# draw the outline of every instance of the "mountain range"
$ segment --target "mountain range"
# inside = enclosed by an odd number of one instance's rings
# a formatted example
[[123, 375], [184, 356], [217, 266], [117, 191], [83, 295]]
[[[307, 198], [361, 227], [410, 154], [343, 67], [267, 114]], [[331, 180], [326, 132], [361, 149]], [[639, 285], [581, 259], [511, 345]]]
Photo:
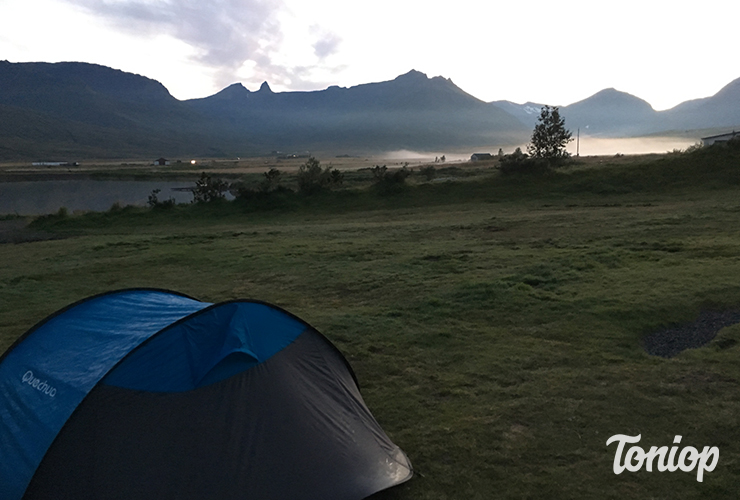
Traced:
[[[657, 111], [647, 102], [633, 95], [610, 88], [600, 91], [584, 100], [559, 108], [560, 113], [571, 130], [578, 129], [592, 136], [615, 137], [630, 137], [661, 134], [683, 136], [692, 132], [700, 132], [715, 129], [740, 129], [740, 78], [731, 82], [713, 96], [684, 102], [668, 110]], [[492, 103], [512, 114], [533, 129], [542, 105], [530, 102], [521, 105], [505, 101], [497, 101]]]
[[[447, 78], [431, 77], [413, 70], [390, 81], [306, 92], [273, 92], [266, 81], [257, 91], [250, 91], [238, 82], [207, 98], [179, 101], [159, 81], [99, 65], [83, 63], [12, 63], [0, 60], [0, 160], [45, 159], [176, 157], [180, 156], [215, 157], [262, 155], [272, 152], [326, 151], [350, 154], [404, 149], [433, 151], [519, 145], [528, 141], [541, 106], [535, 103], [517, 104], [505, 101], [484, 102], [463, 91]], [[711, 97], [685, 102], [670, 110], [657, 112], [642, 99], [609, 88], [583, 100], [560, 109], [568, 127], [593, 135], [625, 136], [722, 127], [740, 128], [740, 78]]]

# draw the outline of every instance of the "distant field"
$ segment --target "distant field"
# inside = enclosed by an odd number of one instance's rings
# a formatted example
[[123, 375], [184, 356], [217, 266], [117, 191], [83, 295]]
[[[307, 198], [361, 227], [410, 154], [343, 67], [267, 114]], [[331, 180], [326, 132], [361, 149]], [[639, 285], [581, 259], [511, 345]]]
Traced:
[[[740, 308], [740, 153], [716, 148], [689, 154], [583, 161], [544, 176], [503, 175], [483, 165], [469, 175], [452, 171], [447, 182], [411, 177], [414, 185], [385, 192], [366, 187], [338, 192], [161, 210], [129, 209], [72, 217], [46, 217], [28, 229], [42, 241], [0, 245], [0, 353], [37, 321], [69, 303], [102, 291], [139, 286], [173, 289], [207, 301], [254, 298], [276, 303], [311, 323], [334, 342], [354, 367], [366, 402], [388, 434], [407, 453], [419, 474], [408, 483], [378, 495], [377, 499], [602, 498], [735, 498], [740, 484], [740, 344], [740, 325], [724, 328], [710, 344], [666, 360], [645, 354], [640, 340], [649, 333], [694, 320], [701, 311]], [[642, 435], [641, 447], [671, 446], [675, 435], [683, 435], [682, 446], [718, 446], [720, 464], [699, 483], [694, 472], [611, 472], [616, 445], [605, 446], [613, 434]]]
[[[118, 160], [82, 160], [78, 166], [35, 166], [30, 162], [10, 162], [0, 163], [0, 182], [4, 179], [22, 178], [30, 180], [48, 177], [61, 178], [68, 176], [88, 176], [129, 178], [142, 176], [162, 178], [174, 177], [179, 178], [195, 176], [203, 171], [233, 176], [263, 172], [273, 167], [289, 172], [297, 171], [309, 155], [307, 153], [285, 158], [274, 156], [220, 159], [188, 158], [171, 160], [169, 165], [155, 165], [150, 161], [140, 159]], [[427, 154], [423, 155], [411, 152], [399, 152], [395, 154], [355, 156], [340, 156], [318, 153], [311, 154], [321, 159], [322, 163], [344, 170], [355, 170], [376, 165], [400, 166], [407, 162], [411, 167], [434, 162], [435, 154]], [[450, 163], [459, 163], [464, 157], [455, 154], [455, 159], [450, 158]], [[463, 159], [468, 160], [470, 155], [468, 153]]]
[[[324, 151], [300, 152], [292, 158], [285, 154], [256, 157], [234, 158], [194, 158], [186, 157], [170, 158], [170, 164], [165, 166], [153, 166], [154, 157], [148, 160], [140, 158], [112, 160], [83, 159], [78, 167], [33, 166], [31, 161], [16, 161], [0, 162], [0, 180], [55, 178], [71, 175], [121, 177], [166, 177], [187, 178], [204, 170], [230, 176], [257, 173], [276, 168], [290, 172], [296, 171], [309, 155], [320, 158], [324, 164], [343, 170], [355, 170], [376, 165], [419, 167], [428, 164], [435, 164], [435, 159], [445, 156], [447, 165], [456, 165], [467, 163], [473, 152], [488, 152], [495, 155], [500, 145], [461, 150], [442, 152], [420, 152], [404, 150], [370, 154], [339, 155]], [[582, 134], [578, 145], [583, 162], [601, 162], [616, 155], [627, 155], [631, 162], [642, 156], [660, 154], [677, 149], [684, 149], [698, 142], [700, 134], [709, 135], [722, 132], [705, 130], [674, 134], [670, 137], [657, 136], [629, 138], [596, 138]], [[568, 145], [568, 150], [575, 156], [578, 147], [575, 140]], [[515, 147], [503, 147], [504, 153], [511, 153]], [[521, 148], [526, 152], [526, 145], [522, 143]]]

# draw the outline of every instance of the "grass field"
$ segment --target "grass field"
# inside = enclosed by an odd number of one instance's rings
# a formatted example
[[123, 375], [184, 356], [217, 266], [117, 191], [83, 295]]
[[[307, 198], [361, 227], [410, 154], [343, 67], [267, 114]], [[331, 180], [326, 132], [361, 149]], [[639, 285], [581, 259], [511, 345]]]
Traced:
[[[723, 329], [712, 343], [665, 360], [645, 354], [640, 339], [651, 332], [693, 320], [701, 311], [740, 308], [740, 153], [717, 148], [652, 160], [572, 166], [550, 175], [502, 177], [493, 173], [458, 182], [426, 183], [389, 193], [351, 190], [269, 204], [194, 206], [158, 211], [126, 210], [36, 221], [34, 230], [55, 234], [61, 239], [0, 245], [0, 353], [37, 321], [65, 305], [95, 293], [127, 287], [167, 287], [209, 302], [252, 297], [278, 304], [309, 322], [334, 342], [354, 367], [366, 402], [390, 437], [408, 454], [418, 473], [410, 482], [376, 496], [383, 499], [596, 498], [735, 498], [740, 484], [740, 345], [740, 325]], [[717, 467], [698, 483], [695, 472], [612, 472], [615, 445], [605, 446], [613, 434], [642, 435], [641, 447], [671, 446], [675, 435], [683, 435], [681, 446], [718, 446], [721, 455]]]

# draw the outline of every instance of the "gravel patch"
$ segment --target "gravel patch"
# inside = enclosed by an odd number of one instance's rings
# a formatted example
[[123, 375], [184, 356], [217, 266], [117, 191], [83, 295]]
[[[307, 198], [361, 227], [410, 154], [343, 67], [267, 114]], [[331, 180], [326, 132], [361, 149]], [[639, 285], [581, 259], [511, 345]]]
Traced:
[[667, 358], [673, 357], [686, 349], [697, 348], [710, 342], [722, 328], [740, 323], [740, 310], [731, 310], [729, 311], [703, 311], [694, 322], [650, 334], [643, 339], [643, 348], [651, 355]]

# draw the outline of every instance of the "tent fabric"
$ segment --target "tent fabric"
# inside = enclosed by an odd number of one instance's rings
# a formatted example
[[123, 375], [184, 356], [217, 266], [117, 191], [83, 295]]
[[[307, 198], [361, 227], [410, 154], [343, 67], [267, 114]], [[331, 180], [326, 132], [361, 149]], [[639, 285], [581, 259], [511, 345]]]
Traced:
[[105, 294], [82, 301], [46, 320], [24, 336], [23, 340], [5, 354], [0, 365], [0, 457], [0, 498], [9, 500], [21, 497], [36, 468], [59, 431], [87, 394], [113, 366], [140, 344], [165, 327], [209, 305], [181, 295], [152, 290], [133, 290], [128, 292]]
[[159, 290], [128, 290], [95, 297], [66, 309], [31, 330], [0, 361], [0, 499], [168, 499], [298, 499], [305, 498], [360, 499], [409, 479], [413, 469], [403, 452], [389, 439], [367, 409], [347, 360], [326, 338], [300, 319], [274, 306], [256, 301], [236, 301], [213, 305]]
[[307, 328], [305, 324], [266, 304], [258, 303], [233, 302], [220, 304], [170, 328], [149, 340], [146, 345], [130, 354], [123, 363], [106, 376], [105, 383], [138, 390], [167, 392], [186, 391], [221, 380], [266, 360], [287, 346]]

